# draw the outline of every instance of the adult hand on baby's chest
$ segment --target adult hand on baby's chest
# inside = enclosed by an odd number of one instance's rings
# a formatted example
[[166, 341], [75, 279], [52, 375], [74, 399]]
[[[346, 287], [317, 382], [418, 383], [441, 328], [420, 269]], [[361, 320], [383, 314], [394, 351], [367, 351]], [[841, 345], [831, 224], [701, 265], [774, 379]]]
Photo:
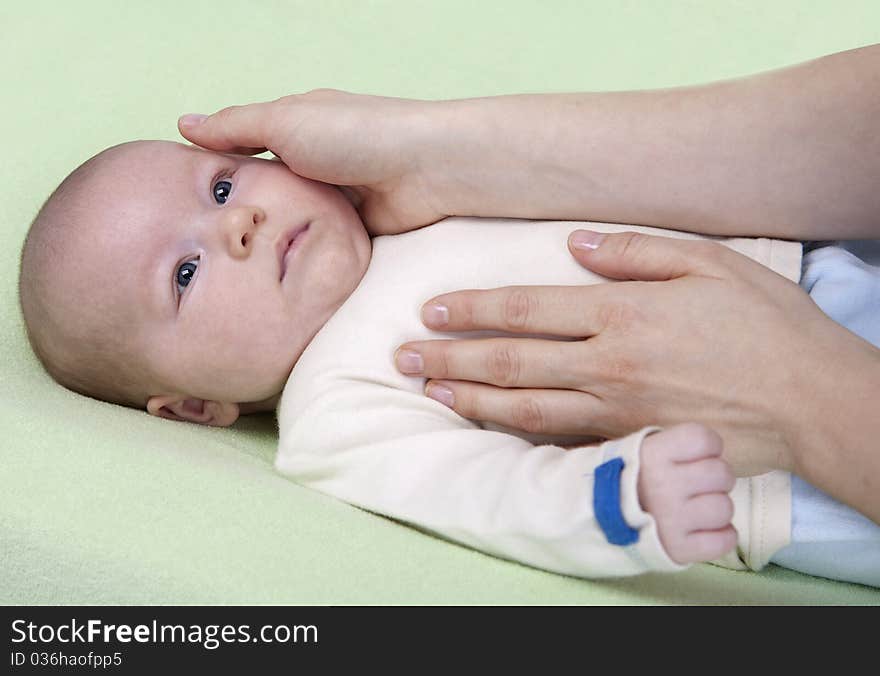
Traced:
[[607, 438], [621, 437], [645, 426], [698, 421], [716, 430], [725, 441], [725, 456], [740, 476], [790, 467], [793, 440], [799, 438], [803, 412], [792, 411], [792, 403], [808, 384], [802, 365], [836, 354], [842, 331], [822, 314], [800, 287], [759, 264], [716, 243], [676, 240], [631, 233], [601, 236], [572, 251], [583, 265], [602, 275], [628, 281], [579, 287], [520, 287], [446, 294], [425, 305], [423, 316], [428, 326], [447, 331], [491, 330], [560, 336], [567, 341], [515, 338], [407, 343], [399, 352], [411, 365], [421, 359], [421, 374], [429, 379], [426, 392], [468, 418], [491, 421], [535, 433], [596, 435]]

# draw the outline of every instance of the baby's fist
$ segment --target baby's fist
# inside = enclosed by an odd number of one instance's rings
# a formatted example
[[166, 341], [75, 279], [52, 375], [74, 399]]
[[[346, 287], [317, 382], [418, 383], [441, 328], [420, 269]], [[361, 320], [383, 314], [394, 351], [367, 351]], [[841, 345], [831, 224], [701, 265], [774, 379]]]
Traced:
[[641, 507], [656, 520], [660, 540], [667, 554], [676, 563], [685, 564], [715, 560], [736, 547], [736, 532], [731, 523], [734, 509], [729, 493], [735, 484], [735, 477], [727, 462], [722, 459], [723, 441], [717, 433], [702, 424], [688, 423], [672, 427], [646, 437], [642, 443], [638, 490]]

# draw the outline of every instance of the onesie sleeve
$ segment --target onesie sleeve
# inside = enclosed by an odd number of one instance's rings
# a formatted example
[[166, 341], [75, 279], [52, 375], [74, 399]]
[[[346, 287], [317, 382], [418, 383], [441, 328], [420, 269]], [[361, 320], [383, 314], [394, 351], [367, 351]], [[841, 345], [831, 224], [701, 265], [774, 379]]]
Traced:
[[672, 561], [662, 548], [653, 518], [639, 507], [637, 487], [641, 439], [658, 428], [646, 428], [623, 439], [569, 449], [551, 445], [535, 445], [515, 435], [483, 429], [436, 402], [419, 394], [363, 382], [353, 382], [326, 392], [304, 407], [294, 419], [279, 413], [280, 442], [275, 468], [302, 484], [362, 508], [408, 523], [422, 530], [490, 554], [559, 573], [585, 577], [625, 576], [650, 571], [675, 571], [687, 568]]

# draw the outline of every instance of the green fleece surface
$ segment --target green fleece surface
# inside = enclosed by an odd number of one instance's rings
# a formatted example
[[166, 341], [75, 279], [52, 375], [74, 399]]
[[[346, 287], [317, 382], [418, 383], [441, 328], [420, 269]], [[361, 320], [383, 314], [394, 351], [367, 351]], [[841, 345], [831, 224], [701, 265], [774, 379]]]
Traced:
[[[457, 546], [295, 485], [271, 469], [277, 431], [272, 416], [247, 417], [228, 430], [168, 421], [73, 394], [57, 386], [41, 369], [27, 344], [17, 302], [18, 254], [29, 222], [52, 189], [78, 164], [105, 147], [136, 138], [177, 139], [176, 116], [326, 87], [393, 96], [433, 99], [529, 92], [612, 90], [677, 86], [745, 75], [880, 41], [880, 6], [874, 0], [672, 1], [531, 2], [502, 0], [261, 2], [155, 0], [149, 3], [29, 1], [0, 6], [0, 50], [4, 160], [0, 180], [0, 347], [3, 371], [0, 399], [0, 603], [21, 604], [879, 604], [880, 591], [814, 578], [770, 566], [762, 573], [734, 572], [703, 564], [683, 573], [596, 582], [543, 572]], [[123, 261], [108, 261], [108, 279], [128, 272]]]

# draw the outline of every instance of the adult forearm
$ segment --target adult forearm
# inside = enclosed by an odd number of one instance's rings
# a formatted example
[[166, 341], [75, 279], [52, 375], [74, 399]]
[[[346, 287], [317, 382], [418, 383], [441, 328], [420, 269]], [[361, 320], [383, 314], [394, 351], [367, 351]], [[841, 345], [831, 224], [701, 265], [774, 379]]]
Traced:
[[681, 88], [624, 92], [525, 94], [437, 102], [444, 132], [434, 166], [434, 186], [451, 215], [605, 221], [663, 226], [723, 235], [761, 235], [800, 239], [880, 237], [880, 56], [880, 45], [873, 45], [746, 77]]

